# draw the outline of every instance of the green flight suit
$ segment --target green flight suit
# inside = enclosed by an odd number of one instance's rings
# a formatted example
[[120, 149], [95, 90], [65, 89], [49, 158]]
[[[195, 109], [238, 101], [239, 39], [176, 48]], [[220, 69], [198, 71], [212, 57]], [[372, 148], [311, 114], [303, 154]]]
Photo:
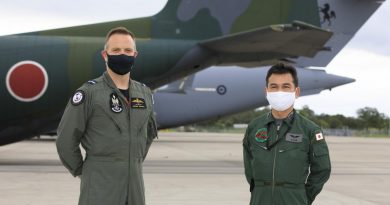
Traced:
[[[143, 84], [130, 80], [129, 91], [129, 103], [126, 98], [116, 87], [106, 71], [102, 76], [85, 84], [75, 92], [66, 108], [58, 128], [57, 151], [62, 162], [72, 175], [81, 177], [81, 186], [79, 205], [126, 205], [145, 205], [144, 186], [142, 171], [142, 165], [152, 141], [157, 135], [156, 125], [153, 110], [153, 100], [151, 90]], [[87, 155], [83, 161], [79, 146], [80, 142]]]
[[323, 186], [330, 177], [331, 167], [327, 144], [323, 136], [320, 128], [315, 124], [294, 111], [278, 126], [271, 113], [266, 114], [255, 119], [248, 125], [243, 142], [243, 152], [246, 178], [250, 186], [251, 196], [250, 205], [308, 205], [312, 204], [317, 194], [322, 190]]

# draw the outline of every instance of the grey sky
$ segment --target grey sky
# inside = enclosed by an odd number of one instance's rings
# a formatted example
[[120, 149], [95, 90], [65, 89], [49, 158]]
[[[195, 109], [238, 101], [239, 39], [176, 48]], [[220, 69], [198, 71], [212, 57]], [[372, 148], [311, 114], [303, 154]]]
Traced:
[[[388, 80], [390, 72], [390, 28], [387, 23], [390, 18], [390, 1], [387, 1], [367, 22], [351, 41], [327, 67], [327, 72], [357, 79], [355, 83], [336, 88], [331, 91], [323, 91], [321, 94], [298, 99], [296, 105], [299, 109], [302, 105], [309, 105], [316, 113], [341, 114], [348, 116], [355, 116], [357, 109], [367, 106], [374, 107], [390, 117], [390, 80]], [[0, 35], [49, 29], [107, 21], [126, 19], [152, 15], [158, 12], [165, 4], [167, 0], [137, 0], [119, 0], [107, 1], [85, 0], [68, 2], [64, 0], [36, 0], [32, 1], [18, 0], [1, 0], [0, 5]]]

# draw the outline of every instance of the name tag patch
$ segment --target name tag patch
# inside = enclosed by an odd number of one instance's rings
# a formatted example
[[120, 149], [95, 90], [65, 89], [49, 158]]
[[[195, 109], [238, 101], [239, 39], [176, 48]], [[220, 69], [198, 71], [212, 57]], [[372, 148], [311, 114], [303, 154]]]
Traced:
[[140, 109], [144, 109], [146, 108], [146, 104], [144, 99], [142, 98], [131, 98], [131, 108]]
[[298, 143], [302, 142], [303, 138], [303, 134], [297, 134], [291, 133], [287, 133], [286, 136], [286, 141], [292, 142], [294, 143]]

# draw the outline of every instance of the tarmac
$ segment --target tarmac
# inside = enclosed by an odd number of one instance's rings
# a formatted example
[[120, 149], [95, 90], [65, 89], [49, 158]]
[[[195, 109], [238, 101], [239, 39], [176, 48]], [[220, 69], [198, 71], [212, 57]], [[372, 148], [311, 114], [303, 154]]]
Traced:
[[[144, 165], [144, 174], [146, 193], [146, 200], [148, 205], [210, 205], [248, 205], [250, 197], [249, 187], [245, 179], [242, 160], [242, 134], [188, 133], [159, 132], [159, 138], [153, 144]], [[56, 152], [55, 143], [55, 138], [47, 137], [42, 140], [28, 140], [0, 147], [0, 205], [64, 205], [77, 204], [79, 192], [79, 179], [72, 177], [62, 165]], [[327, 137], [332, 163], [332, 176], [313, 204], [318, 205], [384, 205], [390, 204], [390, 139], [378, 138]]]

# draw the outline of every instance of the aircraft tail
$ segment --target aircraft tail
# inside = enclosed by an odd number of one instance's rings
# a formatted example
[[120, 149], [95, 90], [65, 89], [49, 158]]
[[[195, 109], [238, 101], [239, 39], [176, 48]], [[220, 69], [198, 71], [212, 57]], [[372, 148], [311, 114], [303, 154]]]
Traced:
[[300, 66], [305, 67], [309, 66], [326, 67], [331, 61], [345, 46], [353, 37], [384, 1], [372, 0], [318, 0], [320, 21], [322, 29], [326, 29], [332, 31], [333, 35], [325, 45], [325, 47], [329, 47], [332, 51], [320, 52], [313, 58], [300, 57], [300, 58], [294, 61]]

